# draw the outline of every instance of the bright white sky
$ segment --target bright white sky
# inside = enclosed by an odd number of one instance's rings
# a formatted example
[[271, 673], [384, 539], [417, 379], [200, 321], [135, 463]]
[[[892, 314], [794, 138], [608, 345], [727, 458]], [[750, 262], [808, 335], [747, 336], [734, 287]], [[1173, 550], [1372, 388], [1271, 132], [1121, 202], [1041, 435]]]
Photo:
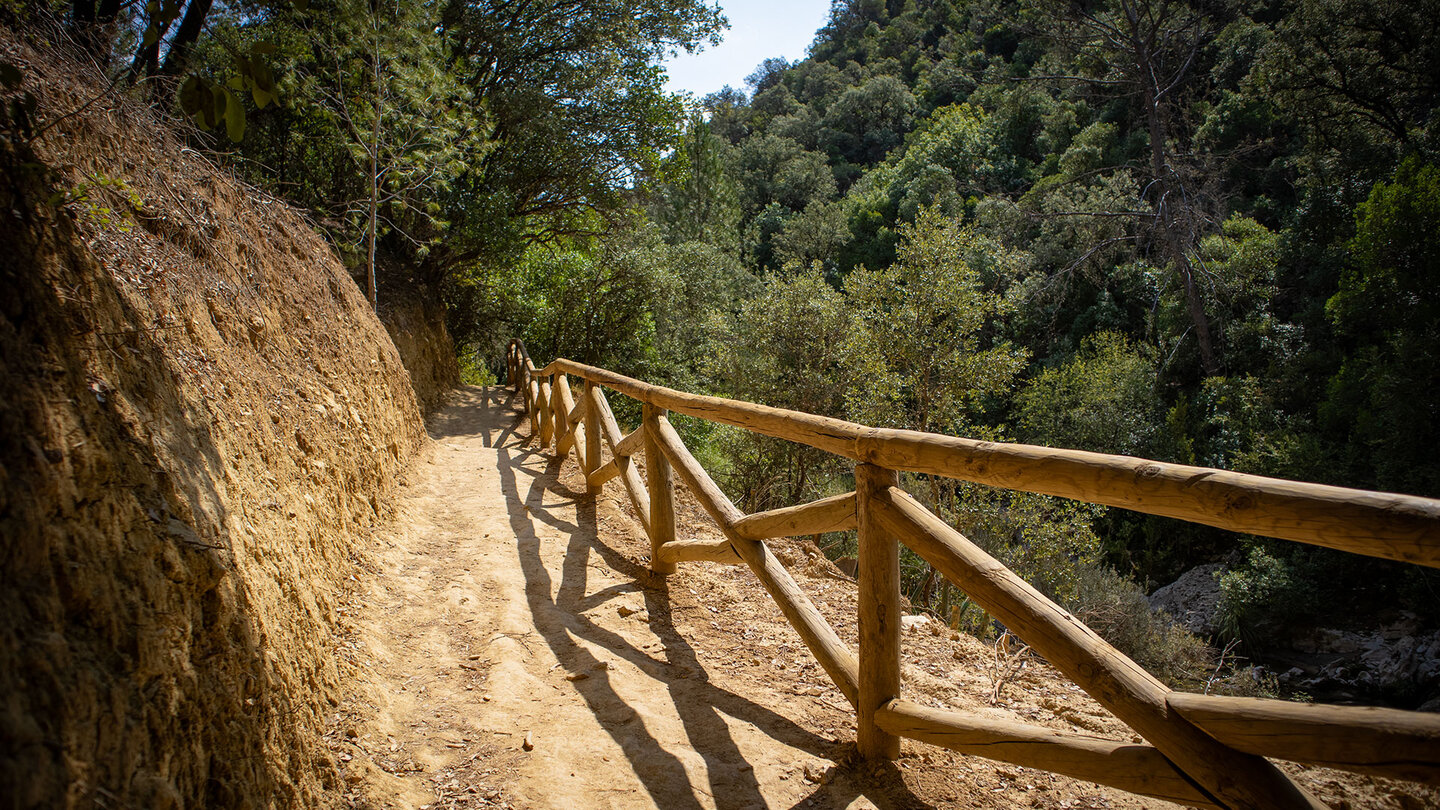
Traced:
[[664, 63], [669, 76], [667, 89], [673, 92], [689, 91], [699, 99], [728, 85], [746, 91], [745, 79], [764, 59], [780, 56], [792, 61], [803, 58], [818, 29], [828, 21], [831, 0], [721, 0], [720, 4], [730, 24], [722, 43], [693, 55], [681, 53]]

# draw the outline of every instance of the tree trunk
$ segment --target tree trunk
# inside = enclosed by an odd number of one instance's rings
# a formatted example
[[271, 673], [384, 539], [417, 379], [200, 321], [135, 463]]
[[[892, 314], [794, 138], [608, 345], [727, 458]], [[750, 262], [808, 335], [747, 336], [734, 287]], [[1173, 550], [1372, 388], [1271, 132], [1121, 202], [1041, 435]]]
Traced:
[[1175, 202], [1176, 196], [1185, 196], [1167, 150], [1168, 133], [1159, 105], [1159, 89], [1155, 84], [1154, 56], [1145, 38], [1140, 35], [1140, 21], [1135, 18], [1133, 8], [1126, 8], [1131, 17], [1132, 42], [1150, 142], [1152, 182], [1150, 194], [1154, 205], [1156, 226], [1159, 230], [1163, 249], [1180, 277], [1188, 314], [1195, 329], [1202, 367], [1207, 375], [1216, 375], [1220, 369], [1214, 349], [1208, 319], [1182, 230], [1188, 230], [1190, 211]]
[[174, 77], [178, 76], [186, 69], [191, 49], [203, 29], [204, 21], [211, 8], [213, 0], [192, 0], [189, 5], [173, 38], [163, 66], [160, 71], [163, 76]]
[[375, 102], [370, 149], [370, 184], [369, 217], [367, 229], [367, 293], [373, 309], [378, 309], [378, 299], [375, 256], [376, 256], [377, 227], [379, 196], [379, 148], [382, 102], [381, 95], [381, 76], [378, 37], [377, 30], [377, 40], [372, 62], [375, 87]]

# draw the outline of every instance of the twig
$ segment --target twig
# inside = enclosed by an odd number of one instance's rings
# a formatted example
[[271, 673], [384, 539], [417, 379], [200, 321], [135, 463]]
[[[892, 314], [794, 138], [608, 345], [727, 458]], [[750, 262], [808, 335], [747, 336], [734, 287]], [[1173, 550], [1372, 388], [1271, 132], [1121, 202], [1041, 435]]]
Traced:
[[1229, 641], [1222, 651], [1214, 671], [1206, 683], [1202, 694], [1209, 695], [1214, 684], [1219, 678], [1220, 674], [1233, 650], [1239, 644], [1239, 639]]

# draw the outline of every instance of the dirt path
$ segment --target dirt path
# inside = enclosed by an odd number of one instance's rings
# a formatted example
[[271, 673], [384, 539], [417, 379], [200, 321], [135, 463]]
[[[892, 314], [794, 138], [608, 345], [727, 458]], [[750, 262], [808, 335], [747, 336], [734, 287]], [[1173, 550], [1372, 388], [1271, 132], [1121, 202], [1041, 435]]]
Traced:
[[[1174, 806], [1058, 776], [905, 742], [898, 762], [874, 767], [854, 759], [853, 714], [746, 568], [690, 563], [669, 578], [651, 577], [645, 567], [649, 546], [617, 485], [595, 498], [586, 494], [577, 467], [538, 450], [517, 402], [505, 388], [464, 388], [428, 426], [433, 443], [405, 482], [405, 506], [383, 535], [340, 618], [349, 635], [341, 650], [355, 676], [354, 696], [335, 711], [331, 746], [345, 773], [344, 798], [358, 808], [704, 808], [1145, 808]], [[1017, 671], [995, 698], [987, 666], [994, 653], [982, 643], [931, 621], [906, 630], [902, 691], [914, 701], [1124, 740], [1140, 740], [1066, 680], [1038, 660]], [[770, 545], [845, 640], [854, 645], [855, 587], [807, 542], [775, 541]], [[1300, 779], [1327, 800], [1365, 795], [1358, 806], [1422, 807], [1430, 795], [1314, 770]], [[680, 537], [706, 537], [714, 528], [683, 489], [676, 493]]]
[[[338, 730], [337, 752], [374, 805], [446, 806], [735, 808], [796, 806], [811, 798], [841, 745], [709, 681], [692, 647], [674, 626], [664, 580], [651, 580], [638, 561], [597, 540], [597, 504], [560, 477], [560, 463], [523, 443], [523, 420], [503, 389], [469, 389], [431, 423], [432, 454], [409, 485], [407, 530], [390, 538], [373, 581], [357, 595], [359, 633], [351, 650], [379, 705], [350, 707]], [[602, 522], [624, 521], [620, 514], [605, 514]], [[855, 792], [855, 806], [870, 806]]]

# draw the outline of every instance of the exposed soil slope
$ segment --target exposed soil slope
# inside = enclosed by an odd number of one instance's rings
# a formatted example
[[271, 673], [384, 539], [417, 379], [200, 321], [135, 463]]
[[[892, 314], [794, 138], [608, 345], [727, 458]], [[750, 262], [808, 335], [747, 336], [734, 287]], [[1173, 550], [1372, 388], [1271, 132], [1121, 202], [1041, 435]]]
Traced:
[[[40, 122], [54, 122], [30, 155], [4, 149], [0, 195], [0, 286], [0, 696], [0, 807], [314, 807], [337, 803], [335, 769], [317, 736], [342, 678], [331, 638], [334, 610], [362, 541], [391, 509], [395, 477], [424, 439], [413, 390], [394, 346], [325, 242], [286, 206], [236, 182], [167, 134], [166, 128], [54, 53], [37, 53], [0, 31], [0, 52], [25, 72], [25, 87], [41, 99]], [[36, 158], [53, 172], [48, 178], [21, 164]]]
[[455, 345], [446, 327], [444, 305], [432, 297], [427, 298], [418, 288], [408, 290], [388, 286], [379, 305], [379, 315], [407, 370], [422, 414], [429, 415], [443, 405], [447, 394], [461, 383]]

